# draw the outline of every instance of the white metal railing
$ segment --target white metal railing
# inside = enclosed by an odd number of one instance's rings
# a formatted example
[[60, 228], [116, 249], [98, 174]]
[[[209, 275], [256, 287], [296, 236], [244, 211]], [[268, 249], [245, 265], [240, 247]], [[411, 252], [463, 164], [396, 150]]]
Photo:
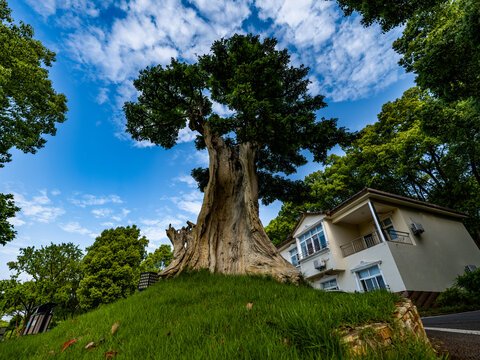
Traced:
[[[377, 231], [375, 230], [370, 233], [361, 236], [351, 241], [347, 244], [340, 246], [344, 258], [353, 254], [371, 247], [381, 243], [381, 241]], [[384, 234], [387, 241], [398, 243], [407, 244], [413, 244], [409, 234], [410, 233], [389, 229], [388, 230], [384, 230]]]
[[343, 257], [346, 257], [353, 254], [381, 243], [377, 231], [372, 232], [361, 236], [340, 247], [342, 251]]

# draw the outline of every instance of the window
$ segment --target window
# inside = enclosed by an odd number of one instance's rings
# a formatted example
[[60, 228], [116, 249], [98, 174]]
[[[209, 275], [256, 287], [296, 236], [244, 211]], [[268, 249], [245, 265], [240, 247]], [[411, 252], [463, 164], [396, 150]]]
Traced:
[[322, 225], [319, 225], [303, 235], [299, 238], [302, 257], [305, 257], [323, 249], [327, 247], [327, 244]]
[[394, 240], [398, 238], [397, 232], [396, 231], [393, 225], [391, 218], [387, 218], [382, 221], [381, 222], [381, 226], [382, 228], [385, 232], [388, 238], [388, 240]]
[[357, 272], [357, 275], [363, 291], [369, 291], [381, 289], [386, 289], [386, 285], [383, 278], [378, 265], [376, 265], [371, 267]]
[[295, 247], [294, 249], [290, 250], [291, 262], [294, 266], [298, 266], [298, 249]]
[[331, 279], [333, 280], [326, 281], [321, 283], [322, 289], [327, 291], [334, 290], [339, 290], [338, 283], [337, 284], [337, 279]]

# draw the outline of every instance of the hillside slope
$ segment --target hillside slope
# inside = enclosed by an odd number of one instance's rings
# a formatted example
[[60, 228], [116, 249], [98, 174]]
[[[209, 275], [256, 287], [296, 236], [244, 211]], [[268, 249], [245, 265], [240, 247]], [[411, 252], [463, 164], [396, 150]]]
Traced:
[[[117, 351], [115, 359], [307, 359], [341, 359], [349, 357], [336, 332], [339, 327], [357, 325], [374, 321], [391, 321], [397, 296], [387, 292], [359, 294], [328, 293], [310, 288], [281, 284], [273, 280], [258, 277], [213, 275], [207, 272], [180, 275], [176, 279], [163, 280], [145, 291], [65, 322], [47, 333], [0, 343], [0, 359], [103, 359], [108, 351]], [[388, 352], [383, 350], [366, 354], [366, 358], [419, 359], [434, 358], [434, 354], [424, 344], [411, 340], [396, 343]], [[62, 352], [62, 345], [73, 338], [78, 340]], [[118, 331], [111, 335], [112, 324], [119, 322]], [[95, 346], [86, 351], [85, 346], [91, 342], [95, 342]]]

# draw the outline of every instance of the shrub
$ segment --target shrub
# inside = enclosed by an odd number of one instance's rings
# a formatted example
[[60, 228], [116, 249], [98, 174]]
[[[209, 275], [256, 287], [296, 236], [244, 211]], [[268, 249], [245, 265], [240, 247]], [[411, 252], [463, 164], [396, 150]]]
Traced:
[[473, 296], [480, 299], [480, 269], [478, 269], [474, 271], [457, 277], [456, 284], [460, 287], [464, 289], [468, 292]]
[[445, 307], [463, 305], [468, 305], [472, 304], [472, 298], [468, 292], [458, 287], [454, 287], [448, 288], [437, 297], [436, 301], [436, 305], [441, 307]]

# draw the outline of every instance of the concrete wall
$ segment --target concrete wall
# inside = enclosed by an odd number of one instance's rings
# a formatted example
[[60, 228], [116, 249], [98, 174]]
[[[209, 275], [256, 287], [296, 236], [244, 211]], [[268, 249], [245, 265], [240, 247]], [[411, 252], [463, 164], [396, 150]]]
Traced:
[[[480, 266], [480, 251], [460, 220], [400, 206], [393, 216], [394, 225], [397, 230], [408, 231], [415, 245], [397, 244], [393, 242], [387, 242], [392, 254], [399, 269], [407, 290], [422, 291], [443, 291], [448, 287], [452, 286], [457, 275], [463, 274], [465, 265], [470, 264]], [[418, 236], [414, 235], [409, 229], [411, 222], [422, 223], [425, 232]]]
[[381, 261], [379, 265], [380, 270], [383, 275], [385, 283], [389, 286], [390, 291], [397, 292], [406, 290], [405, 286], [394, 259], [387, 243], [382, 243], [351, 255], [344, 258], [344, 262], [347, 270], [339, 276], [338, 281], [341, 285], [341, 289], [347, 291], [359, 291], [359, 289], [356, 280], [356, 275], [350, 271], [359, 265], [362, 261], [367, 263]]

